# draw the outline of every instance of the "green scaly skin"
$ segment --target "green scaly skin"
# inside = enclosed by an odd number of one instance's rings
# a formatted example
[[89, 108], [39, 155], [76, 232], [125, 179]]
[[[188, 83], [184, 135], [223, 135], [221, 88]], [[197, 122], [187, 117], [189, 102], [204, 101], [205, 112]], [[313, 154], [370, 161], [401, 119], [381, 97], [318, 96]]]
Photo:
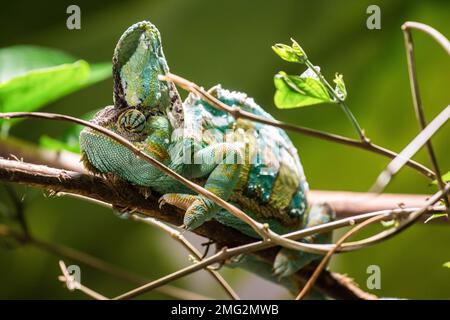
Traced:
[[[256, 220], [270, 225], [271, 229], [281, 234], [333, 220], [334, 214], [327, 204], [316, 204], [308, 208], [306, 197], [308, 187], [297, 151], [285, 132], [281, 129], [241, 119], [237, 121], [230, 115], [214, 108], [191, 93], [183, 103], [174, 84], [159, 80], [158, 76], [168, 73], [168, 66], [162, 50], [160, 35], [156, 27], [149, 22], [144, 21], [131, 26], [120, 38], [113, 55], [114, 104], [98, 112], [92, 121], [124, 137], [146, 153], [185, 177], [196, 181], [210, 191], [240, 208]], [[161, 194], [161, 205], [169, 203], [185, 210], [184, 226], [191, 231], [209, 219], [213, 219], [253, 237], [258, 237], [249, 226], [201, 195], [195, 194], [189, 189], [160, 171], [115, 141], [86, 127], [79, 136], [83, 161], [87, 168], [95, 173], [111, 173], [135, 185], [148, 188]], [[248, 258], [238, 264], [272, 280], [289, 276], [319, 256], [281, 249], [272, 268], [261, 269], [262, 264]], [[218, 85], [209, 90], [212, 95], [230, 106], [237, 106], [249, 112], [272, 119], [271, 115], [244, 94], [223, 89]], [[300, 240], [309, 243], [326, 243], [331, 241], [331, 233]]]

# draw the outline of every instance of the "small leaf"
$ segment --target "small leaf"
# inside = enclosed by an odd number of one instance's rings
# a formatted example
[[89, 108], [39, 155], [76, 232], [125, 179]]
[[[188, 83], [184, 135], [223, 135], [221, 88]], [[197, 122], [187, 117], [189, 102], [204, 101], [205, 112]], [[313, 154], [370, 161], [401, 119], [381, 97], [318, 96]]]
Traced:
[[[443, 175], [442, 176], [443, 183], [444, 182], [450, 182], [450, 171], [448, 172]], [[431, 183], [435, 185], [437, 185], [437, 183], [438, 185], [437, 180], [433, 180]]]
[[336, 73], [333, 81], [336, 85], [335, 90], [336, 94], [338, 95], [341, 100], [345, 100], [347, 93], [345, 85], [342, 74]]
[[275, 44], [272, 48], [276, 54], [280, 56], [283, 60], [290, 62], [299, 63], [304, 63], [307, 59], [306, 53], [304, 51], [300, 46], [295, 40], [291, 38], [292, 43], [292, 47], [284, 44]]
[[301, 76], [296, 76], [288, 75], [284, 72], [280, 72], [275, 76], [274, 81], [276, 89], [275, 97], [274, 98], [276, 106], [281, 109], [285, 109], [308, 106], [326, 102], [333, 102], [333, 100], [330, 96], [325, 86], [320, 81], [315, 78], [307, 76], [307, 71]]
[[443, 214], [434, 214], [430, 216], [430, 217], [426, 219], [424, 223], [428, 223], [429, 221], [442, 217], [447, 217], [449, 216], [445, 213], [441, 213]]
[[450, 268], [450, 261], [445, 263], [444, 262], [443, 267]]

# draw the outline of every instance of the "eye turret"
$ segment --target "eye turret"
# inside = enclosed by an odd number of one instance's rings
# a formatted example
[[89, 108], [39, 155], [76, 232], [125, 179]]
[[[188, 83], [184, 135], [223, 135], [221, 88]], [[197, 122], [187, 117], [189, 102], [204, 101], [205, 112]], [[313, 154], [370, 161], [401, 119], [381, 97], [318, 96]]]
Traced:
[[146, 119], [145, 115], [139, 111], [134, 109], [132, 109], [124, 112], [119, 116], [118, 123], [120, 129], [127, 132], [132, 133], [139, 133], [143, 131], [145, 127]]

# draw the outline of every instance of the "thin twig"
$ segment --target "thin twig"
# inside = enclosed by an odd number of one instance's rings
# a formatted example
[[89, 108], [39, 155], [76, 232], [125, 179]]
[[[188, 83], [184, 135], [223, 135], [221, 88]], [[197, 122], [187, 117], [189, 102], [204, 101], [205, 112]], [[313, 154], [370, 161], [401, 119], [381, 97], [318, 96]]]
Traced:
[[[266, 246], [267, 242], [257, 242], [229, 249], [225, 247], [214, 255], [195, 264], [179, 270], [168, 275], [118, 296], [113, 299], [130, 299], [149, 291], [160, 286], [195, 272], [217, 262], [222, 262], [234, 256], [245, 253], [250, 253]], [[429, 199], [427, 206], [413, 212], [410, 219], [409, 219], [398, 227], [390, 228], [394, 232], [384, 234], [384, 239], [389, 238], [394, 233], [398, 233], [403, 230], [404, 230], [420, 217], [424, 212], [428, 210], [428, 207], [438, 201], [443, 195], [442, 190]], [[372, 241], [367, 241], [367, 239], [350, 243], [343, 243], [338, 246], [334, 244], [330, 245], [324, 245], [328, 251], [335, 250], [335, 254], [339, 250], [347, 251], [351, 248], [355, 247], [362, 248], [361, 243], [365, 242], [365, 246], [372, 245], [380, 241], [382, 237], [377, 238], [374, 236]], [[392, 209], [391, 212], [387, 214], [376, 214], [377, 217], [382, 217], [386, 219], [392, 215]], [[352, 225], [356, 223], [353, 221], [348, 222]], [[310, 233], [312, 228], [305, 229]], [[304, 230], [299, 230], [301, 231], [295, 232], [297, 235]], [[283, 236], [287, 237], [295, 233], [290, 234]], [[446, 189], [450, 188], [450, 184], [448, 184]], [[373, 219], [373, 215], [368, 219]]]
[[[342, 245], [352, 246], [352, 249], [360, 248], [375, 244], [393, 237], [403, 231], [421, 218], [426, 211], [428, 210], [429, 206], [432, 206], [448, 193], [450, 189], [450, 183], [446, 183], [444, 190], [440, 190], [436, 193], [428, 200], [426, 205], [419, 210], [413, 212], [406, 218], [397, 226], [379, 233], [378, 234], [363, 240], [357, 241], [350, 243]], [[444, 210], [445, 210], [445, 207], [440, 207]]]
[[319, 265], [316, 268], [313, 274], [297, 296], [294, 300], [300, 300], [304, 298], [312, 288], [315, 282], [319, 276], [326, 266], [328, 262], [341, 245], [351, 236], [358, 232], [362, 229], [368, 225], [377, 221], [381, 221], [385, 219], [385, 215], [379, 215], [371, 218], [354, 227], [340, 238], [336, 243], [334, 248], [329, 251], [321, 261]]
[[[134, 213], [129, 217], [136, 221], [145, 223], [157, 228], [161, 230], [177, 241], [181, 244], [198, 260], [202, 260], [203, 258], [200, 252], [184, 237], [182, 233], [166, 224], [152, 217], [143, 217], [135, 213]], [[216, 279], [219, 284], [225, 291], [230, 298], [234, 300], [241, 300], [237, 294], [222, 276], [216, 271], [212, 270], [208, 268], [207, 271]], [[112, 205], [108, 203], [96, 200], [93, 200], [94, 203], [108, 208], [112, 208]], [[94, 199], [83, 197], [83, 200], [91, 201]]]
[[418, 134], [400, 153], [396, 158], [389, 163], [385, 170], [383, 170], [372, 187], [370, 192], [381, 193], [391, 180], [394, 175], [401, 169], [414, 154], [418, 152], [427, 141], [447, 122], [450, 117], [450, 105], [449, 105], [443, 110], [429, 123], [427, 127]]
[[[22, 233], [12, 230], [6, 225], [0, 224], [0, 237], [6, 237], [11, 238], [19, 243], [32, 245], [41, 250], [59, 257], [72, 260], [92, 268], [108, 274], [114, 277], [131, 283], [137, 285], [141, 285], [149, 282], [149, 279], [139, 276], [117, 266], [93, 256], [70, 247], [55, 243], [42, 240], [33, 236], [28, 238]], [[170, 285], [166, 285], [156, 289], [158, 292], [177, 299], [188, 300], [211, 300], [212, 298], [176, 287]]]
[[421, 31], [433, 38], [450, 56], [450, 42], [445, 36], [435, 29], [428, 25], [422, 23], [410, 21], [403, 23], [402, 28], [404, 30], [409, 29], [413, 29]]
[[65, 284], [69, 291], [73, 291], [78, 290], [90, 297], [97, 300], [109, 300], [109, 299], [93, 290], [87, 287], [76, 281], [76, 279], [72, 276], [69, 273], [64, 262], [60, 259], [59, 264], [59, 265], [63, 275], [59, 277], [59, 280], [66, 283]]
[[[194, 256], [197, 261], [202, 261], [202, 254], [184, 237], [182, 233], [164, 223], [159, 221], [154, 218], [150, 217], [141, 217], [136, 214], [132, 214], [132, 219], [154, 226], [168, 234], [173, 238], [179, 242]], [[215, 278], [219, 284], [225, 291], [231, 299], [236, 300], [240, 300], [240, 298], [224, 278], [216, 271], [209, 268], [204, 269], [211, 274]]]
[[[184, 89], [196, 94], [213, 106], [219, 109], [229, 113], [236, 119], [241, 118], [272, 126], [310, 136], [324, 140], [351, 146], [378, 154], [393, 159], [397, 156], [397, 153], [375, 144], [367, 140], [360, 141], [345, 137], [308, 128], [295, 125], [264, 117], [259, 116], [243, 110], [236, 106], [228, 106], [207, 92], [196, 84], [177, 75], [168, 72], [165, 76], [160, 76], [160, 80], [172, 81]], [[410, 159], [407, 163], [410, 167], [416, 170], [429, 178], [434, 178], [434, 172], [423, 165]]]
[[[414, 45], [410, 27], [407, 24], [402, 26], [405, 42], [406, 53], [408, 66], [408, 70], [413, 103], [413, 105], [420, 130], [424, 130], [427, 125], [422, 105], [417, 76], [414, 55]], [[445, 185], [442, 176], [434, 150], [430, 139], [426, 143], [427, 151], [435, 173], [438, 186], [442, 191]], [[450, 215], [450, 201], [448, 195], [443, 197], [447, 210]]]

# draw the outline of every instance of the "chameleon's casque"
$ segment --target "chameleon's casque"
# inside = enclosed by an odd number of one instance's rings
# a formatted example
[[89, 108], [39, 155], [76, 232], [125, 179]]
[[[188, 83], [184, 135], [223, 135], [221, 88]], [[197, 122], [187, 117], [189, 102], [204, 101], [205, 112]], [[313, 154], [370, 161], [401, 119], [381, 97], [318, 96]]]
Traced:
[[[239, 207], [258, 221], [268, 223], [275, 232], [284, 233], [330, 221], [333, 217], [332, 211], [325, 203], [308, 208], [307, 197], [308, 187], [296, 149], [285, 132], [278, 128], [241, 119], [236, 121], [232, 116], [215, 108], [191, 93], [183, 103], [173, 83], [159, 80], [158, 76], [168, 72], [168, 66], [163, 53], [159, 31], [151, 23], [144, 21], [131, 26], [120, 38], [113, 56], [114, 104], [97, 113], [92, 121], [121, 135], [145, 152], [187, 178], [194, 180], [210, 191]], [[83, 160], [87, 168], [96, 173], [111, 173], [133, 184], [161, 193], [161, 204], [169, 203], [187, 211], [183, 222], [187, 228], [193, 229], [212, 218], [254, 237], [258, 237], [251, 228], [203, 196], [196, 194], [135, 155], [125, 147], [105, 136], [87, 128], [82, 131], [80, 139]], [[217, 85], [208, 91], [227, 105], [236, 106], [254, 114], [272, 119], [270, 115], [245, 94], [226, 90]], [[275, 276], [288, 276], [318, 256], [282, 249], [275, 260], [274, 271]], [[311, 242], [327, 242], [331, 239], [328, 233], [300, 241]], [[247, 268], [257, 269], [255, 261], [247, 261]]]

